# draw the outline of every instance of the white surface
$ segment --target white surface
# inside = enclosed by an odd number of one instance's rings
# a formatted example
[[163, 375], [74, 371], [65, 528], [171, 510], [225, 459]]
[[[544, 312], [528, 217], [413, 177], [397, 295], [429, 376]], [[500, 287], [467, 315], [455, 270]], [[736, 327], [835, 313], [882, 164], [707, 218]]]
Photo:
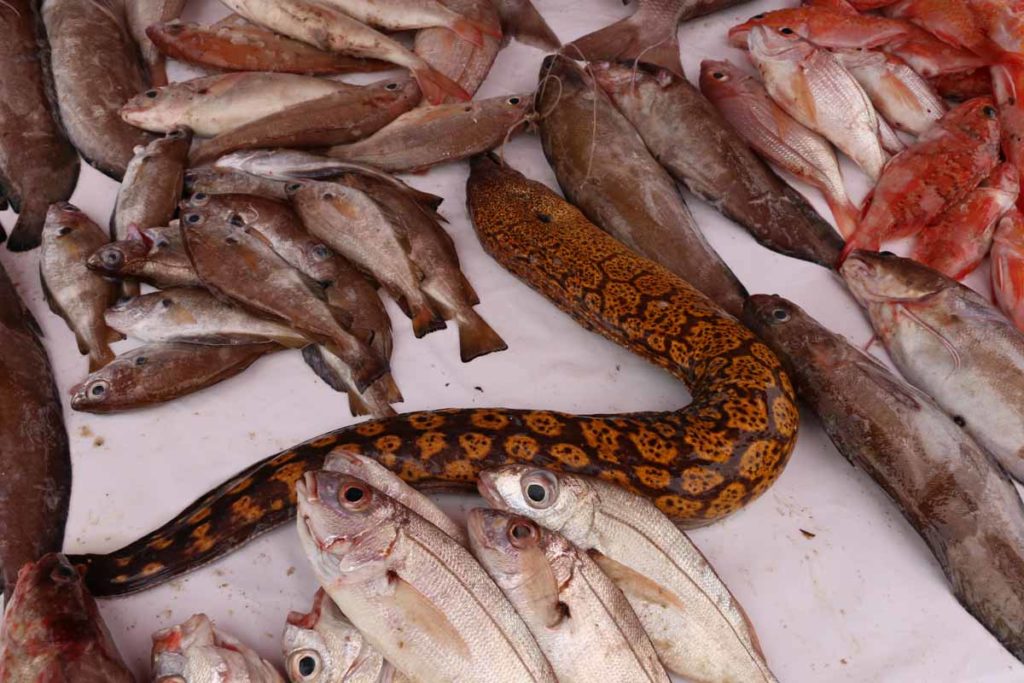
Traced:
[[[927, 547], [873, 482], [845, 462], [806, 410], [800, 438], [788, 468], [774, 487], [737, 516], [691, 534], [751, 615], [775, 674], [783, 681], [1021, 681], [1024, 667], [957, 604]], [[323, 432], [352, 423], [344, 395], [332, 392], [307, 369], [297, 352], [283, 352], [260, 361], [241, 376], [177, 402], [133, 413], [99, 416], [72, 412], [66, 402], [67, 389], [87, 372], [64, 323], [46, 309], [36, 277], [38, 252], [18, 256], [0, 249], [0, 257], [42, 325], [64, 401], [74, 465], [74, 483], [66, 545], [67, 552], [110, 551], [164, 523], [202, 493], [254, 461]], [[689, 400], [685, 388], [667, 374], [579, 326], [484, 255], [464, 210], [465, 163], [410, 178], [414, 186], [445, 196], [443, 208], [466, 272], [484, 301], [478, 309], [509, 342], [509, 351], [461, 364], [454, 326], [418, 341], [394, 304], [387, 303], [396, 328], [393, 371], [406, 398], [403, 410], [473, 406], [540, 407], [581, 413], [672, 409]], [[152, 632], [201, 611], [273, 660], [280, 661], [279, 639], [288, 610], [308, 610], [315, 585], [291, 527], [267, 535], [216, 564], [150, 592], [101, 603], [102, 612], [128, 663], [145, 680]], [[863, 344], [871, 334], [863, 316], [833, 276], [820, 267], [777, 255], [757, 245], [746, 233], [691, 196], [691, 206], [707, 236], [751, 292], [778, 292], [793, 299], [826, 325]], [[744, 59], [723, 38], [728, 25], [784, 2], [762, 0], [685, 24], [681, 30], [685, 69], [694, 81], [702, 57]], [[617, 0], [539, 0], [535, 3], [566, 42], [634, 11]], [[500, 54], [480, 96], [533, 89], [543, 53], [514, 43]], [[73, 201], [102, 225], [114, 204], [116, 184], [85, 167]], [[535, 136], [520, 136], [504, 150], [512, 166], [557, 188]], [[214, 0], [193, 0], [185, 17], [217, 18], [224, 11]], [[847, 162], [844, 167], [856, 200], [866, 190], [864, 178]], [[449, 499], [457, 508], [477, 504], [477, 498]], [[823, 212], [826, 206], [816, 195], [811, 200]]]

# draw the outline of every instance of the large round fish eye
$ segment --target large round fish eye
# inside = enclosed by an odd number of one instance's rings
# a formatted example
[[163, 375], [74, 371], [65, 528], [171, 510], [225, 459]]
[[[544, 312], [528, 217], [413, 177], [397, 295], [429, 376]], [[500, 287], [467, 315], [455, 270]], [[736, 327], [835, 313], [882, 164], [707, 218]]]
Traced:
[[310, 649], [304, 649], [292, 654], [289, 659], [288, 666], [291, 679], [295, 681], [303, 681], [312, 680], [320, 674], [322, 666], [321, 657], [317, 651]]
[[536, 470], [524, 476], [521, 484], [524, 497], [527, 504], [536, 509], [545, 509], [551, 506], [557, 498], [558, 492], [557, 479], [549, 472], [542, 470]]
[[154, 99], [158, 96], [158, 92], [156, 89], [147, 90], [144, 94], [145, 97], [150, 99]]
[[105, 380], [96, 380], [88, 386], [87, 391], [88, 395], [94, 398], [102, 398], [106, 396], [109, 390], [109, 383]]
[[114, 268], [120, 267], [124, 262], [124, 254], [118, 249], [112, 249], [114, 248], [104, 250], [101, 255], [101, 260], [106, 266]]
[[791, 318], [789, 311], [784, 308], [779, 307], [772, 310], [771, 315], [773, 322], [780, 323], [788, 322]]
[[509, 524], [508, 531], [508, 537], [511, 544], [517, 548], [523, 548], [529, 546], [531, 542], [536, 540], [539, 535], [535, 524], [526, 520], [515, 519]]
[[351, 483], [344, 485], [339, 489], [338, 496], [338, 501], [344, 508], [355, 511], [365, 508], [369, 504], [371, 496], [370, 492], [366, 486], [362, 484]]

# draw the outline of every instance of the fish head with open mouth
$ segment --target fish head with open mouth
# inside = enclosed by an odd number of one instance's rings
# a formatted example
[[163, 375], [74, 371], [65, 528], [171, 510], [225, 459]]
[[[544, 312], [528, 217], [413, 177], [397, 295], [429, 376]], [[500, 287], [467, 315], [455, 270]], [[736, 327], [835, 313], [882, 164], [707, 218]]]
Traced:
[[872, 304], [891, 303], [910, 303], [922, 300], [950, 287], [952, 281], [931, 268], [888, 252], [874, 252], [863, 250], [857, 250], [849, 255], [841, 267], [840, 272], [854, 296], [863, 305], [869, 308]]
[[585, 479], [525, 465], [511, 464], [481, 472], [478, 483], [479, 492], [493, 507], [527, 517], [540, 523], [546, 528], [569, 535], [568, 530], [581, 530], [573, 537], [585, 537], [592, 526], [597, 503], [596, 494]]

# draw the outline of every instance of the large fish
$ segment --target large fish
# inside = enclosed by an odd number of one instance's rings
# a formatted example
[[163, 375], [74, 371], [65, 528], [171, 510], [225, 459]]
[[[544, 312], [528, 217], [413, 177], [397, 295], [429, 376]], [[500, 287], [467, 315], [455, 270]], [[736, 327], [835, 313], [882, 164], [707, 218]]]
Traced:
[[1013, 485], [995, 462], [928, 396], [896, 377], [881, 364], [813, 320], [797, 306], [777, 296], [755, 295], [748, 302], [744, 320], [787, 363], [802, 399], [819, 415], [821, 423], [841, 454], [857, 466], [862, 467], [891, 498], [931, 550], [948, 579], [958, 600], [1018, 658], [1024, 657], [1024, 509]]
[[130, 230], [126, 239], [104, 245], [87, 258], [87, 266], [91, 269], [117, 279], [129, 279], [141, 281], [162, 289], [173, 287], [202, 287], [201, 282], [186, 252], [182, 241], [180, 228], [175, 222], [172, 226], [148, 229], [143, 231]]
[[[454, 33], [444, 28], [426, 28], [416, 32], [413, 51], [437, 71], [450, 79], [458, 85], [470, 96], [474, 95], [488, 74], [501, 47], [500, 37], [484, 35], [479, 46], [461, 39]], [[500, 18], [492, 0], [447, 0], [446, 5], [452, 9], [477, 21], [496, 25]], [[457, 102], [461, 99], [449, 95], [444, 98], [443, 102]]]
[[567, 199], [580, 208], [590, 220], [640, 254], [662, 265], [697, 288], [727, 311], [738, 315], [746, 295], [743, 285], [706, 241], [672, 179], [648, 150], [633, 125], [621, 114], [603, 91], [577, 63], [565, 57], [549, 56], [543, 61], [536, 107], [544, 114], [540, 122], [540, 132], [545, 154]]
[[166, 85], [168, 81], [166, 70], [165, 57], [147, 35], [147, 28], [152, 25], [177, 19], [186, 5], [186, 0], [129, 0], [124, 3], [129, 30], [138, 47], [149, 76], [149, 84], [154, 87]]
[[323, 4], [335, 7], [345, 14], [366, 24], [390, 31], [397, 31], [438, 27], [449, 30], [464, 40], [476, 46], [482, 46], [484, 34], [501, 39], [502, 34], [499, 22], [485, 22], [460, 14], [438, 0], [391, 0], [382, 3], [376, 0], [322, 0]]
[[781, 253], [831, 267], [842, 247], [842, 241], [831, 226], [823, 220], [797, 191], [791, 188], [764, 164], [708, 100], [685, 79], [680, 79], [663, 70], [656, 74], [644, 69], [634, 69], [624, 65], [599, 64], [590, 66], [598, 82], [621, 112], [633, 125], [653, 155], [675, 179], [727, 216], [740, 223], [765, 246]]
[[186, 171], [184, 178], [184, 189], [187, 196], [198, 193], [213, 194], [248, 194], [281, 200], [287, 200], [285, 188], [287, 181], [272, 179], [219, 166], [215, 168], [205, 167]]
[[875, 48], [907, 37], [914, 28], [903, 21], [872, 15], [862, 15], [856, 12], [840, 11], [834, 7], [806, 6], [787, 8], [757, 14], [745, 22], [729, 29], [728, 38], [732, 46], [746, 49], [751, 30], [757, 25], [775, 31], [787, 29], [819, 46], [831, 49], [852, 49]]
[[1001, 150], [1006, 159], [1017, 167], [1019, 173], [1024, 179], [1024, 65], [1009, 60], [1004, 63], [993, 65], [990, 70], [994, 97], [998, 107], [1001, 136]]
[[153, 634], [152, 659], [153, 678], [156, 683], [229, 683], [285, 683], [283, 679], [273, 665], [263, 659], [251, 648], [229, 634], [215, 628], [209, 617], [202, 613], [194, 615], [181, 624], [160, 630]]
[[1024, 331], [1024, 218], [1018, 210], [1014, 209], [1001, 219], [994, 235], [991, 251], [991, 274], [992, 286], [995, 302], [1004, 313], [1020, 330]]

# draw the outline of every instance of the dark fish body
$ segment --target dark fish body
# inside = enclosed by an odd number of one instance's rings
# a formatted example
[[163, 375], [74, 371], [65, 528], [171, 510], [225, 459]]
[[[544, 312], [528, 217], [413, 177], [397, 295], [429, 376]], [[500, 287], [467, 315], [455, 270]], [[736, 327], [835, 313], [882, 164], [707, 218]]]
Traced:
[[754, 295], [747, 304], [744, 321], [785, 361], [803, 400], [814, 409], [834, 444], [847, 459], [867, 472], [893, 500], [929, 546], [949, 580], [957, 599], [1019, 659], [1024, 659], [1024, 507], [1013, 486], [999, 466], [928, 396], [894, 376], [882, 365], [814, 321], [796, 306], [777, 296]]
[[530, 0], [491, 0], [492, 4], [497, 8], [506, 42], [513, 37], [520, 42], [546, 51], [558, 51], [561, 47], [561, 42], [556, 35]]
[[605, 94], [576, 63], [565, 58], [547, 57], [541, 71], [542, 84], [537, 99], [537, 109], [546, 113], [539, 125], [545, 154], [567, 198], [592, 221], [642, 255], [659, 263], [700, 290], [724, 309], [738, 316], [746, 293], [743, 286], [702, 235], [670, 176], [651, 155], [633, 126], [615, 107]]
[[229, 169], [205, 167], [187, 170], [184, 177], [184, 188], [187, 195], [198, 193], [215, 194], [249, 194], [286, 201], [285, 181], [271, 179]]
[[138, 280], [162, 289], [173, 287], [201, 287], [202, 284], [185, 251], [178, 225], [131, 232], [126, 239], [104, 245], [90, 256], [87, 261], [88, 267], [109, 277]]
[[152, 25], [177, 19], [186, 5], [186, 0], [125, 0], [124, 5], [130, 34], [136, 43], [148, 73], [150, 86], [163, 86], [168, 82], [164, 55], [147, 35], [147, 28]]
[[[0, 110], [0, 195], [20, 215], [7, 244], [11, 251], [24, 251], [38, 246], [48, 205], [69, 199], [76, 185], [79, 169], [78, 156], [66, 137], [48, 90], [48, 66], [40, 44], [42, 40], [37, 24], [37, 3], [27, 0], [9, 0], [0, 6], [0, 97], [4, 105]], [[4, 234], [0, 227], [0, 242]]]
[[[435, 27], [418, 30], [414, 40], [414, 52], [437, 71], [450, 79], [472, 96], [486, 77], [501, 47], [501, 39], [484, 33], [480, 46], [462, 39], [446, 28]], [[481, 22], [497, 25], [499, 16], [490, 0], [448, 0], [445, 5], [461, 14]], [[446, 96], [444, 102], [457, 102], [458, 98]]]
[[186, 161], [192, 137], [188, 129], [177, 129], [164, 137], [155, 139], [145, 147], [138, 149], [129, 166], [118, 192], [116, 205], [111, 221], [112, 237], [115, 241], [127, 239], [131, 227], [139, 231], [168, 225], [174, 216], [182, 193]]

